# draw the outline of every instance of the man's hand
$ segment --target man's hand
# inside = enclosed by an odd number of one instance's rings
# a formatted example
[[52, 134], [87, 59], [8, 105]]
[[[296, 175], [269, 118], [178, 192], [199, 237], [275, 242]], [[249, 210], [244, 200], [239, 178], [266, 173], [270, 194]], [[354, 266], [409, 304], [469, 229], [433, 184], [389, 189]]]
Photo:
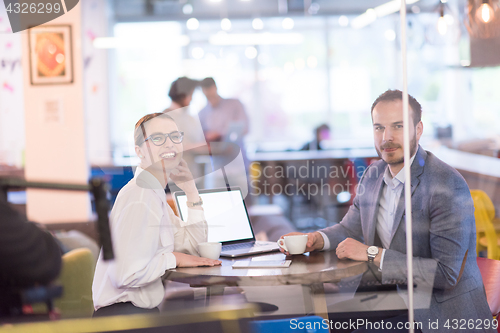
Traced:
[[221, 265], [222, 262], [220, 260], [216, 260], [200, 257], [195, 256], [178, 252], [172, 252], [174, 255], [176, 259], [176, 267], [189, 267], [210, 266], [214, 266]]
[[367, 250], [368, 246], [362, 243], [351, 238], [348, 238], [343, 241], [339, 243], [336, 249], [336, 254], [339, 259], [350, 259], [358, 261], [368, 261]]
[[[309, 252], [323, 249], [324, 245], [324, 241], [322, 236], [318, 232], [315, 232], [311, 233], [307, 233], [308, 237], [308, 240], [306, 246], [305, 252]], [[295, 232], [291, 232], [280, 237], [283, 238], [286, 236], [299, 235], [303, 235], [306, 233]], [[280, 251], [285, 254], [289, 256], [289, 253], [284, 251], [285, 250], [280, 247]]]
[[[348, 238], [337, 245], [336, 254], [339, 259], [350, 259], [358, 261], [368, 261], [367, 250], [369, 246], [351, 238]], [[380, 263], [381, 254], [383, 249], [379, 248], [379, 252], [373, 261], [377, 264]]]

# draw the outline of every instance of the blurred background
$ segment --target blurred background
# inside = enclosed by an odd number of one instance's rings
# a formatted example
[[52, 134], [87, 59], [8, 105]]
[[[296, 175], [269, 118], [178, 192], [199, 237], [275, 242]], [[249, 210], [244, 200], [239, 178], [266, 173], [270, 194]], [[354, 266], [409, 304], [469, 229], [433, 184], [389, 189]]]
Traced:
[[[83, 60], [83, 84], [87, 131], [87, 150], [90, 164], [129, 164], [122, 159], [128, 155], [133, 123], [143, 114], [162, 111], [170, 103], [167, 93], [170, 83], [181, 75], [199, 79], [210, 76], [216, 80], [221, 96], [239, 98], [245, 106], [251, 122], [250, 132], [246, 139], [249, 150], [274, 150], [297, 149], [313, 138], [313, 129], [324, 122], [330, 126], [332, 141], [356, 142], [371, 146], [371, 122], [366, 115], [374, 99], [385, 89], [402, 87], [398, 4], [392, 1], [272, 0], [174, 0], [83, 0], [81, 4], [81, 37]], [[464, 0], [412, 0], [408, 7], [408, 38], [409, 92], [422, 103], [426, 138], [449, 136], [454, 146], [479, 139], [491, 139], [481, 150], [498, 150], [499, 93], [495, 83], [499, 76], [498, 39], [490, 38], [487, 43], [476, 43], [482, 37], [469, 28], [469, 3]], [[24, 163], [24, 132], [20, 34], [1, 33], [0, 38], [1, 55], [0, 82], [0, 163], [22, 167]], [[195, 115], [206, 103], [201, 91], [196, 91], [189, 112]], [[8, 30], [7, 13], [1, 12], [0, 31]], [[492, 0], [492, 9], [498, 8], [498, 2]], [[490, 20], [498, 21], [493, 10]]]

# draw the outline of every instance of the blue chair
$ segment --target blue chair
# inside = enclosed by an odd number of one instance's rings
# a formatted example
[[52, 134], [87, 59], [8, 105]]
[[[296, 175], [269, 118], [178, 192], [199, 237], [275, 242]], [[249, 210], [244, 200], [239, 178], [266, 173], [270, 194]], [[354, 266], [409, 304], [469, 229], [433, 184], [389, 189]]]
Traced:
[[292, 333], [301, 332], [313, 333], [320, 332], [329, 332], [328, 327], [328, 322], [324, 318], [317, 316], [307, 316], [305, 317], [294, 318], [275, 320], [269, 320], [253, 321], [249, 323], [251, 332], [256, 333], [273, 333], [277, 332], [284, 333], [288, 332]]

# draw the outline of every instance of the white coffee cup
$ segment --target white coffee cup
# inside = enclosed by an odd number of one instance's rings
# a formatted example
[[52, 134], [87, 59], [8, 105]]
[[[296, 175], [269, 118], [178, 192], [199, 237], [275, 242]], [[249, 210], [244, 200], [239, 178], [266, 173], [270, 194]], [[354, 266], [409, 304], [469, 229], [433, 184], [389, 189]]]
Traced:
[[198, 244], [198, 250], [201, 257], [212, 259], [217, 259], [220, 257], [221, 251], [221, 246], [222, 244], [218, 242], [206, 242]]
[[277, 240], [277, 244], [287, 252], [288, 252], [293, 255], [296, 254], [301, 254], [305, 252], [306, 246], [308, 240], [308, 236], [309, 235], [306, 234], [302, 235], [295, 235], [285, 236], [284, 238]]

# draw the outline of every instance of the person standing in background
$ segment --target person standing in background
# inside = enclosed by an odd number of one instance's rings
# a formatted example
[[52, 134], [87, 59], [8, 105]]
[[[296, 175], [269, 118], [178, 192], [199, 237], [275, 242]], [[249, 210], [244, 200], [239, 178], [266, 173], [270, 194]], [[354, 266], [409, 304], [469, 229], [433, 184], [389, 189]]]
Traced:
[[229, 134], [230, 127], [236, 125], [240, 125], [241, 129], [240, 133], [242, 137], [247, 134], [249, 130], [249, 121], [242, 103], [237, 99], [226, 99], [221, 97], [218, 93], [217, 87], [213, 78], [209, 77], [202, 80], [200, 84], [203, 92], [207, 99], [207, 104], [199, 113], [200, 120], [202, 124], [207, 141], [219, 141], [223, 140], [225, 136]]
[[242, 103], [237, 99], [229, 99], [223, 98], [219, 95], [215, 81], [212, 77], [207, 77], [200, 82], [202, 90], [207, 99], [207, 105], [198, 113], [207, 143], [221, 141], [232, 142], [236, 144], [240, 147], [245, 166], [249, 167], [243, 142], [243, 138], [249, 131], [249, 120]]
[[172, 82], [168, 94], [172, 102], [170, 107], [164, 110], [163, 112], [166, 112], [186, 107], [190, 105], [194, 91], [199, 85], [199, 81], [191, 79], [187, 77], [180, 77]]
[[188, 165], [195, 179], [201, 177], [203, 173], [201, 166], [195, 163], [195, 155], [206, 153], [206, 144], [205, 139], [201, 130], [196, 130], [199, 126], [199, 120], [189, 114], [189, 106], [191, 102], [194, 91], [199, 86], [200, 82], [186, 77], [180, 77], [172, 82], [168, 94], [172, 102], [169, 108], [163, 110], [163, 113], [167, 113], [174, 118], [179, 129], [185, 133], [183, 142], [184, 146], [184, 159]]

